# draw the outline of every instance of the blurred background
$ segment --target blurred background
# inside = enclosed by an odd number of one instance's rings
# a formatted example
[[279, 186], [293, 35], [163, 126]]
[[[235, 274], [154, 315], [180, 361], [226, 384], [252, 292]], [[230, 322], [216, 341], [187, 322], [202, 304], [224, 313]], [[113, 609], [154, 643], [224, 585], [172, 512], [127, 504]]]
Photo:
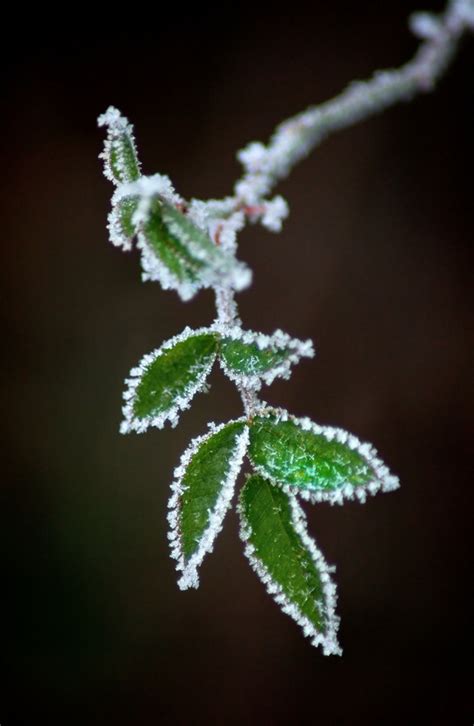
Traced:
[[179, 593], [166, 539], [166, 506], [173, 469], [190, 439], [204, 431], [209, 417], [218, 422], [240, 414], [240, 399], [216, 368], [210, 394], [198, 396], [177, 429], [120, 437], [122, 381], [141, 356], [188, 325], [205, 325], [214, 318], [213, 296], [208, 290], [187, 304], [152, 283], [141, 284], [137, 254], [124, 254], [108, 244], [105, 225], [112, 191], [97, 158], [104, 140], [95, 118], [113, 103], [133, 122], [145, 173], [166, 172], [184, 197], [225, 197], [240, 172], [234, 153], [251, 140], [266, 140], [278, 122], [312, 104], [335, 96], [350, 80], [366, 78], [374, 69], [397, 66], [412, 56], [417, 44], [405, 20], [421, 3], [389, 0], [377, 2], [293, 4], [283, 12], [244, 4], [186, 11], [178, 4], [157, 8], [157, 18], [135, 7], [102, 17], [78, 7], [54, 15], [41, 6], [4, 26], [2, 70], [3, 81], [2, 306], [3, 481], [1, 491], [2, 584], [0, 725], [35, 724], [47, 717], [50, 724], [472, 724], [469, 675], [464, 660], [471, 617], [468, 601], [472, 491], [470, 429], [472, 418], [472, 213], [474, 36], [466, 40], [438, 91], [329, 138], [278, 187], [292, 209], [281, 235], [250, 227], [240, 237], [240, 255], [254, 270], [254, 285], [238, 297], [242, 318], [248, 328], [271, 333], [277, 327], [315, 342], [318, 357], [297, 367], [290, 382], [277, 382], [263, 392], [266, 400], [321, 423], [343, 427], [373, 443], [403, 484], [401, 489], [360, 504], [306, 507], [311, 530], [329, 561], [337, 565], [343, 658], [324, 658], [270, 599], [243, 557], [235, 513], [230, 513], [214, 552], [204, 563], [199, 591]]

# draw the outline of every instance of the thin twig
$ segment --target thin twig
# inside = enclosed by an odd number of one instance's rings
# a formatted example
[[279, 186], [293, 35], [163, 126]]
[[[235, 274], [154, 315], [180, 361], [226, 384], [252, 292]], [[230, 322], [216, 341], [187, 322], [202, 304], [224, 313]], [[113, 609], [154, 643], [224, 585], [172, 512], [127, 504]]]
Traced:
[[[235, 213], [245, 214], [245, 221], [259, 221], [277, 232], [287, 211], [285, 203], [279, 197], [269, 202], [265, 198], [279, 180], [286, 176], [299, 160], [305, 157], [325, 138], [333, 132], [350, 126], [402, 101], [409, 101], [417, 94], [431, 91], [455, 55], [461, 36], [467, 31], [474, 30], [474, 0], [449, 0], [444, 13], [439, 16], [426, 13], [415, 14], [410, 20], [413, 32], [423, 39], [413, 59], [398, 69], [376, 72], [368, 81], [351, 83], [342, 93], [330, 101], [312, 107], [280, 124], [276, 129], [267, 146], [255, 141], [237, 154], [244, 167], [244, 176], [235, 184], [235, 196], [224, 201], [229, 211], [228, 220]], [[229, 287], [215, 288], [217, 319], [222, 326], [240, 326], [234, 290]], [[246, 414], [250, 416], [260, 404], [256, 390], [236, 384], [242, 399]], [[273, 214], [267, 213], [273, 203]], [[226, 227], [224, 219], [219, 229]]]

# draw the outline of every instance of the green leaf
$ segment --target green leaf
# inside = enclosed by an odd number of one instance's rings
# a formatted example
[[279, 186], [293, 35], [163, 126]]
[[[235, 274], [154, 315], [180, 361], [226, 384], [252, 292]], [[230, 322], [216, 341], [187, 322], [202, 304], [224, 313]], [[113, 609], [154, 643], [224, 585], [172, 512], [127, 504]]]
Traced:
[[284, 492], [259, 475], [249, 477], [240, 494], [239, 510], [241, 517], [241, 535], [246, 545], [245, 553], [252, 566], [284, 612], [291, 616], [303, 629], [305, 635], [312, 637], [312, 645], [322, 645], [325, 654], [341, 654], [337, 639], [337, 631], [339, 620], [335, 614], [335, 587], [330, 578], [329, 569], [315, 543], [307, 533], [305, 516], [294, 497]]
[[206, 553], [212, 551], [215, 538], [221, 529], [225, 514], [229, 507], [248, 442], [248, 429], [245, 421], [240, 420], [215, 427], [209, 433], [194, 440], [181, 458], [180, 466], [175, 470], [175, 480], [172, 486], [173, 493], [170, 499], [168, 520], [171, 526], [170, 539], [173, 558], [177, 559], [177, 569], [183, 573], [178, 583], [181, 589], [198, 586], [199, 580], [197, 570], [203, 560]]
[[123, 117], [117, 109], [110, 107], [98, 120], [99, 126], [106, 126], [108, 131], [101, 158], [104, 159], [104, 173], [106, 177], [116, 184], [136, 181], [140, 176], [140, 167], [135, 146], [133, 134], [133, 128], [125, 117]]
[[191, 252], [171, 231], [163, 219], [163, 205], [158, 199], [154, 199], [151, 203], [148, 219], [143, 226], [143, 234], [150, 248], [171, 274], [180, 283], [187, 282], [192, 284], [198, 281], [200, 274], [206, 263]]
[[235, 337], [224, 337], [221, 342], [219, 353], [224, 371], [231, 379], [258, 387], [260, 377], [265, 383], [270, 384], [276, 376], [289, 377], [291, 364], [297, 363], [303, 355], [311, 357], [314, 353], [311, 341], [303, 341], [292, 339], [286, 334], [279, 330], [271, 336], [244, 331], [236, 331]]
[[140, 433], [144, 431], [150, 426], [163, 427], [166, 421], [170, 421], [172, 425], [176, 425], [179, 411], [187, 408], [195, 393], [202, 389], [216, 356], [217, 342], [215, 334], [206, 328], [194, 331], [188, 328], [182, 334], [166, 342], [158, 349], [144, 357], [137, 367], [130, 372], [130, 377], [127, 381], [128, 387], [124, 395], [126, 403], [123, 409], [124, 417], [121, 427], [121, 433], [127, 433], [134, 430]]
[[236, 259], [234, 255], [222, 249], [211, 240], [208, 234], [195, 225], [192, 220], [166, 201], [162, 201], [161, 212], [163, 222], [170, 235], [180, 242], [182, 246], [192, 258], [201, 262], [201, 266], [198, 275], [200, 284], [206, 287], [216, 285], [229, 285], [237, 290], [241, 290], [249, 285], [251, 277], [250, 272], [247, 267]]
[[292, 487], [304, 497], [312, 501], [328, 500], [334, 503], [342, 503], [343, 498], [357, 498], [364, 502], [367, 493], [374, 493], [379, 490], [388, 491], [398, 487], [398, 481], [376, 456], [376, 451], [368, 444], [363, 444], [355, 437], [340, 429], [319, 426], [306, 419], [288, 418], [285, 413], [279, 416], [258, 416], [254, 418], [250, 430], [249, 458], [257, 471], [279, 485]]
[[108, 218], [109, 237], [112, 244], [125, 250], [132, 250], [132, 241], [136, 233], [135, 225], [133, 222], [133, 216], [137, 209], [138, 201], [135, 197], [118, 195], [117, 192], [112, 199], [112, 208]]
[[137, 209], [138, 201], [135, 197], [125, 197], [118, 203], [120, 224], [123, 235], [130, 239], [134, 237], [136, 233], [135, 225], [133, 223], [132, 219]]
[[183, 299], [190, 299], [200, 287], [230, 284], [238, 288], [249, 282], [250, 274], [247, 268], [237, 261], [234, 255], [219, 248], [209, 237], [181, 212], [157, 193], [150, 196], [150, 185], [155, 184], [156, 175], [148, 180], [145, 176], [131, 189], [140, 192], [140, 185], [148, 189], [147, 209], [138, 239], [142, 254], [142, 264], [145, 279], [158, 280], [164, 289], [176, 289]]

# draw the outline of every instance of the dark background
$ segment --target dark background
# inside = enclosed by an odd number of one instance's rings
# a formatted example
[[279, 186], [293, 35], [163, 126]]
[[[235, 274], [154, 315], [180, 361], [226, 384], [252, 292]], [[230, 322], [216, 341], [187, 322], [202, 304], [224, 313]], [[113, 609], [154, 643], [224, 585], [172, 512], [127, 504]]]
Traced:
[[330, 138], [277, 189], [290, 202], [291, 214], [279, 236], [254, 227], [241, 234], [240, 255], [254, 270], [254, 286], [238, 297], [245, 326], [269, 333], [279, 326], [298, 337], [315, 339], [317, 359], [301, 363], [290, 382], [277, 382], [263, 393], [267, 400], [322, 423], [344, 427], [373, 443], [403, 483], [399, 492], [374, 497], [366, 504], [307, 507], [311, 530], [329, 561], [337, 565], [343, 658], [324, 658], [270, 599], [244, 559], [233, 512], [203, 568], [199, 591], [180, 594], [166, 540], [166, 504], [172, 471], [189, 440], [204, 430], [207, 419], [222, 421], [242, 410], [235, 390], [216, 369], [211, 394], [197, 398], [177, 429], [123, 437], [118, 434], [123, 379], [141, 356], [187, 325], [206, 325], [215, 315], [210, 291], [185, 304], [155, 284], [140, 282], [137, 254], [123, 254], [108, 244], [105, 226], [111, 192], [98, 160], [103, 134], [95, 127], [95, 117], [113, 102], [133, 121], [145, 173], [168, 173], [184, 197], [223, 197], [239, 173], [234, 152], [252, 139], [266, 140], [277, 123], [308, 105], [334, 96], [350, 81], [408, 60], [416, 48], [405, 18], [419, 3], [392, 1], [383, 3], [314, 3], [310, 11], [293, 3], [284, 12], [243, 5], [185, 12], [179, 4], [148, 9], [137, 4], [107, 17], [73, 6], [53, 14], [17, 9], [18, 18], [3, 29], [2, 339], [3, 473], [0, 532], [2, 542], [1, 647], [3, 663], [0, 725], [36, 724], [45, 716], [50, 724], [472, 724], [467, 639], [471, 619], [468, 604], [472, 488], [469, 425], [472, 418], [471, 375], [473, 194], [474, 38], [468, 38], [438, 91]]

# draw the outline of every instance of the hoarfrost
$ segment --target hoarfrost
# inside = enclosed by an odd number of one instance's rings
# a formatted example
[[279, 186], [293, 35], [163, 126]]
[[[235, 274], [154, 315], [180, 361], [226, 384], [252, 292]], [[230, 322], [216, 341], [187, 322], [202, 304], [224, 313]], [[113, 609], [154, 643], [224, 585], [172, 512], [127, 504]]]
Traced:
[[261, 388], [262, 381], [268, 386], [278, 377], [288, 380], [291, 374], [291, 367], [296, 364], [304, 357], [312, 358], [315, 354], [312, 341], [308, 339], [304, 341], [291, 337], [286, 333], [279, 329], [270, 335], [243, 330], [239, 325], [230, 326], [217, 320], [211, 327], [224, 337], [250, 345], [255, 344], [261, 350], [288, 350], [288, 355], [284, 360], [263, 373], [244, 375], [228, 367], [223, 357], [219, 355], [219, 363], [225, 375], [239, 386], [251, 388], [257, 391]]
[[221, 483], [221, 488], [213, 510], [208, 513], [208, 522], [207, 527], [197, 544], [197, 549], [187, 561], [182, 549], [180, 526], [180, 501], [184, 491], [183, 480], [187, 469], [193, 457], [199, 450], [203, 443], [229, 425], [246, 419], [240, 419], [217, 426], [213, 422], [209, 424], [209, 432], [194, 439], [181, 458], [179, 466], [175, 469], [171, 495], [168, 506], [168, 520], [170, 531], [168, 537], [171, 549], [171, 557], [177, 561], [176, 569], [182, 573], [178, 583], [179, 589], [197, 588], [199, 584], [198, 568], [201, 564], [206, 554], [212, 552], [216, 537], [222, 528], [225, 515], [230, 506], [236, 483], [248, 445], [249, 431], [247, 425], [236, 438], [234, 450], [228, 462], [228, 467], [225, 477]]
[[298, 488], [294, 485], [285, 484], [271, 477], [266, 469], [252, 461], [252, 465], [256, 472], [269, 480], [288, 494], [295, 494], [312, 503], [328, 502], [332, 505], [337, 504], [342, 505], [345, 500], [357, 500], [364, 504], [368, 494], [373, 495], [380, 491], [389, 492], [398, 489], [400, 485], [398, 477], [392, 474], [388, 468], [377, 455], [377, 450], [368, 442], [363, 443], [355, 436], [340, 428], [319, 425], [311, 421], [308, 417], [298, 418], [291, 415], [283, 409], [263, 409], [260, 414], [266, 416], [276, 416], [279, 421], [292, 421], [304, 431], [310, 431], [317, 435], [321, 435], [329, 442], [334, 440], [348, 447], [359, 454], [369, 466], [373, 474], [373, 478], [367, 483], [355, 486], [347, 483], [337, 489], [331, 490]]
[[172, 427], [176, 426], [180, 412], [188, 408], [192, 399], [196, 393], [203, 390], [216, 356], [211, 356], [207, 365], [203, 366], [194, 382], [187, 387], [180, 396], [176, 396], [171, 407], [157, 415], [152, 415], [141, 418], [136, 417], [134, 411], [134, 405], [137, 389], [146, 371], [162, 354], [176, 345], [194, 336], [211, 333], [212, 329], [204, 327], [197, 329], [186, 327], [183, 332], [163, 343], [161, 347], [144, 356], [136, 367], [131, 369], [129, 378], [125, 380], [126, 388], [123, 395], [125, 403], [122, 410], [124, 418], [120, 427], [120, 433], [125, 434], [132, 432], [143, 433], [150, 427], [163, 428], [168, 420]]
[[317, 603], [323, 608], [326, 624], [326, 633], [319, 632], [313, 624], [290, 599], [279, 582], [275, 581], [262, 561], [258, 558], [255, 548], [250, 541], [252, 530], [240, 503], [238, 507], [241, 519], [240, 535], [245, 545], [244, 552], [252, 567], [265, 586], [268, 592], [280, 606], [283, 612], [288, 615], [300, 625], [305, 636], [310, 638], [313, 646], [321, 646], [325, 655], [343, 655], [337, 639], [337, 633], [340, 620], [335, 611], [337, 599], [336, 586], [329, 575], [335, 570], [327, 564], [322, 554], [317, 548], [315, 541], [308, 535], [306, 517], [293, 494], [289, 494], [289, 499], [293, 526], [301, 541], [310, 555], [315, 567], [319, 573], [323, 592], [323, 601]]
[[[135, 161], [139, 170], [140, 168], [140, 163], [137, 156], [133, 128], [126, 117], [122, 116], [119, 110], [112, 106], [110, 106], [105, 113], [100, 115], [97, 120], [98, 126], [107, 128], [107, 136], [104, 145], [104, 150], [99, 154], [99, 158], [104, 161], [104, 176], [113, 183], [117, 185], [119, 182], [116, 178], [111, 164], [112, 152], [114, 144], [119, 144], [122, 138], [126, 137], [135, 155]], [[127, 173], [125, 158], [119, 154], [116, 159], [117, 166], [121, 174], [125, 177]]]
[[288, 215], [289, 211], [287, 202], [281, 196], [277, 196], [265, 203], [265, 210], [262, 219], [262, 225], [271, 231], [276, 232], [281, 231], [282, 226], [282, 222]]

